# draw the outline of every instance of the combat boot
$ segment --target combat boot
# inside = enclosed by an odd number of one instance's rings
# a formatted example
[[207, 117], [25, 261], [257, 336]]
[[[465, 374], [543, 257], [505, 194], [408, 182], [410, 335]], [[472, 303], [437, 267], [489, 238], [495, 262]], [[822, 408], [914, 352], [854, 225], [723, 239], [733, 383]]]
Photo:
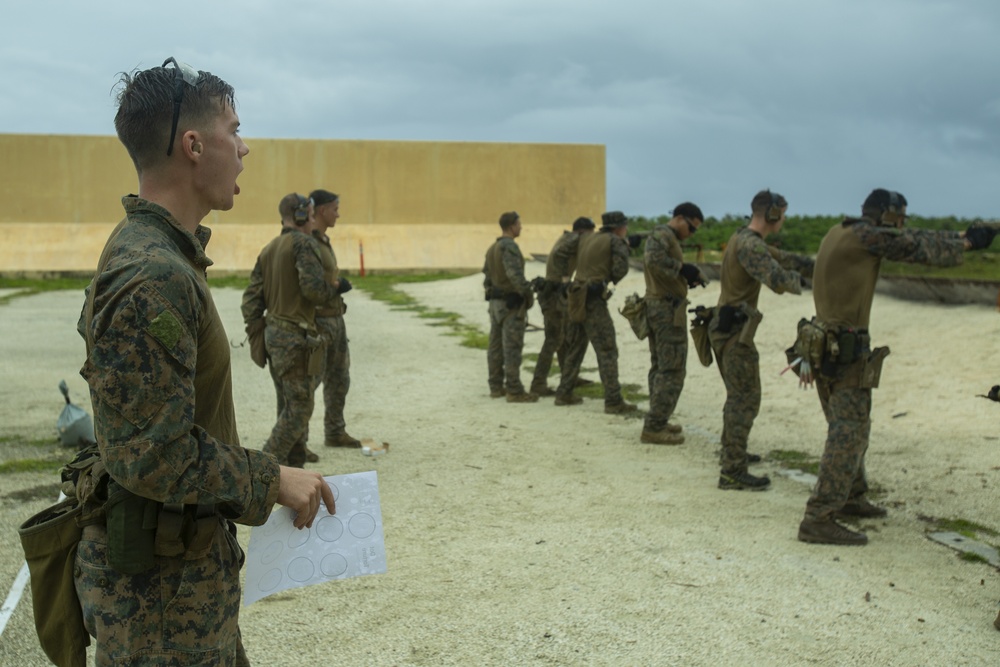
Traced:
[[758, 477], [747, 472], [731, 473], [723, 473], [720, 473], [718, 488], [724, 490], [743, 490], [760, 491], [768, 489], [770, 485], [770, 479], [766, 476], [762, 476]]
[[357, 439], [352, 437], [345, 432], [329, 437], [325, 441], [325, 446], [330, 447], [353, 448], [361, 448], [361, 442]]
[[863, 496], [854, 499], [848, 500], [840, 510], [835, 513], [840, 518], [845, 517], [860, 518], [881, 518], [887, 516], [887, 509], [874, 505]]
[[508, 393], [505, 400], [509, 403], [532, 403], [538, 401], [538, 396], [533, 393], [529, 393], [523, 391], [515, 393]]
[[534, 394], [540, 397], [547, 397], [555, 395], [555, 391], [544, 384], [532, 384], [530, 389], [530, 393]]
[[651, 431], [643, 430], [640, 437], [641, 443], [667, 445], [679, 445], [685, 442], [684, 436], [676, 432], [672, 432], [668, 429], [664, 429], [660, 431]]
[[319, 458], [317, 454], [307, 447], [306, 447], [305, 451], [306, 455], [306, 461], [310, 463], [315, 463], [319, 461]]
[[683, 432], [683, 428], [681, 425], [673, 423], [668, 423], [665, 428], [667, 432], [678, 434]]
[[624, 414], [637, 411], [637, 405], [622, 401], [615, 403], [605, 404], [604, 412], [607, 414]]
[[568, 395], [561, 395], [557, 393], [555, 396], [555, 406], [569, 406], [582, 404], [583, 398], [572, 394]]
[[868, 539], [864, 533], [852, 531], [842, 526], [832, 519], [823, 520], [803, 519], [799, 526], [798, 540], [809, 543], [854, 546], [867, 545]]
[[506, 391], [502, 387], [498, 389], [490, 389], [490, 398], [502, 398], [506, 396]]

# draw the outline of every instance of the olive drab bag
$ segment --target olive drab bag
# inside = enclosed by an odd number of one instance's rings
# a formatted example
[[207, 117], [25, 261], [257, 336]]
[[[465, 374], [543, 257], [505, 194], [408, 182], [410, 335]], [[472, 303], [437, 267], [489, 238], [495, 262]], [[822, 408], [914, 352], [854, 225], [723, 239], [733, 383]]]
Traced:
[[688, 311], [696, 315], [691, 321], [690, 331], [693, 342], [701, 364], [706, 367], [712, 366], [713, 361], [713, 353], [708, 331], [710, 322], [715, 311], [711, 308], [700, 305]]
[[68, 498], [30, 517], [18, 530], [30, 574], [32, 603], [36, 630], [42, 650], [57, 667], [86, 667], [86, 648], [91, 642], [84, 625], [81, 607], [73, 581], [73, 572], [77, 543], [81, 540], [82, 530], [78, 522], [82, 509], [76, 498]]
[[636, 293], [626, 297], [624, 305], [619, 309], [619, 313], [627, 319], [633, 331], [638, 339], [642, 340], [648, 337], [649, 329], [645, 300]]

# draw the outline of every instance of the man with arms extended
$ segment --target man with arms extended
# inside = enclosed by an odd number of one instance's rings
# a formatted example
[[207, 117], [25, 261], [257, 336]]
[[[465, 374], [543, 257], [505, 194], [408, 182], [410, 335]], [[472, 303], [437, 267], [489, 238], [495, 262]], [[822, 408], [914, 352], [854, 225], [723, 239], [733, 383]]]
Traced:
[[313, 236], [319, 242], [325, 280], [336, 289], [337, 295], [331, 303], [316, 307], [316, 325], [325, 342], [325, 358], [322, 372], [325, 444], [329, 447], [344, 447], [357, 448], [361, 446], [360, 441], [347, 433], [344, 415], [346, 397], [350, 387], [350, 356], [344, 316], [347, 307], [341, 295], [353, 289], [347, 278], [340, 275], [338, 264], [327, 233], [334, 228], [339, 217], [339, 196], [326, 190], [318, 189], [309, 194], [315, 208]]
[[[815, 487], [807, 503], [804, 518], [800, 524], [798, 539], [804, 542], [843, 545], [866, 545], [867, 536], [838, 524], [837, 518], [879, 518], [887, 515], [886, 510], [869, 502], [865, 495], [868, 489], [864, 461], [869, 442], [872, 389], [878, 386], [882, 362], [889, 348], [872, 348], [868, 329], [875, 288], [882, 259], [950, 267], [962, 263], [964, 250], [982, 250], [991, 244], [996, 232], [983, 226], [973, 226], [964, 232], [929, 231], [904, 228], [907, 201], [902, 194], [879, 188], [873, 191], [862, 204], [862, 218], [848, 218], [828, 231], [817, 253], [813, 287], [817, 326], [837, 341], [836, 350], [826, 348], [820, 368], [812, 369], [821, 405], [828, 424], [828, 433]], [[814, 378], [804, 373], [807, 384]]]
[[769, 488], [770, 480], [767, 476], [754, 476], [748, 472], [748, 463], [759, 460], [759, 456], [746, 453], [749, 434], [759, 410], [761, 398], [759, 356], [753, 339], [757, 325], [762, 317], [757, 307], [761, 284], [766, 285], [778, 294], [786, 293], [801, 294], [803, 276], [812, 276], [813, 262], [811, 258], [781, 251], [765, 243], [766, 236], [782, 229], [788, 204], [780, 194], [765, 190], [757, 193], [751, 201], [752, 216], [750, 223], [733, 234], [728, 242], [721, 262], [720, 297], [709, 327], [709, 338], [726, 390], [723, 418], [721, 472], [718, 487], [724, 490], [763, 490]]
[[316, 324], [316, 307], [332, 304], [339, 296], [337, 289], [325, 280], [320, 244], [311, 236], [314, 208], [312, 200], [292, 192], [279, 202], [282, 232], [261, 251], [251, 275], [250, 283], [243, 295], [242, 312], [249, 333], [265, 322], [264, 333], [268, 363], [276, 391], [278, 411], [277, 420], [263, 450], [274, 455], [280, 463], [295, 467], [303, 467], [308, 457], [306, 446], [309, 420], [313, 412], [315, 387], [321, 375], [324, 343]]
[[605, 395], [605, 413], [620, 414], [635, 411], [636, 405], [624, 401], [618, 377], [618, 353], [615, 330], [607, 306], [607, 300], [610, 296], [609, 285], [618, 283], [628, 272], [629, 246], [625, 239], [628, 231], [628, 219], [621, 211], [613, 211], [602, 214], [602, 227], [599, 232], [587, 235], [580, 240], [577, 255], [577, 265], [573, 282], [569, 288], [565, 359], [566, 363], [561, 369], [560, 383], [555, 395], [555, 406], [579, 405], [583, 399], [573, 394], [589, 341], [593, 344]]
[[508, 402], [536, 402], [538, 395], [526, 392], [520, 378], [520, 371], [527, 312], [533, 301], [531, 286], [524, 276], [524, 259], [515, 240], [521, 233], [522, 225], [519, 215], [515, 212], [504, 212], [498, 222], [503, 233], [487, 251], [483, 270], [486, 296], [489, 303], [490, 327], [487, 357], [488, 363], [488, 380], [491, 396], [496, 399], [505, 395]]
[[646, 291], [644, 298], [649, 329], [648, 337], [651, 359], [651, 365], [648, 376], [650, 405], [639, 440], [644, 443], [674, 445], [683, 443], [682, 427], [669, 421], [675, 409], [684, 385], [688, 345], [686, 312], [688, 287], [707, 284], [697, 265], [684, 262], [681, 243], [694, 234], [704, 221], [700, 208], [692, 203], [686, 202], [675, 207], [670, 220], [664, 225], [657, 226], [647, 238], [644, 253], [644, 272]]
[[[334, 512], [333, 493], [318, 473], [279, 466], [272, 456], [239, 446], [232, 399], [229, 342], [206, 282], [208, 230], [199, 223], [212, 210], [231, 210], [247, 147], [239, 135], [232, 88], [216, 76], [179, 65], [171, 58], [162, 66], [122, 76], [115, 126], [139, 176], [139, 195], [122, 198], [126, 215], [107, 242], [78, 327], [87, 342], [88, 358], [81, 372], [90, 385], [95, 427], [110, 500], [84, 530], [76, 555], [75, 582], [87, 631], [97, 639], [96, 664], [162, 665], [169, 664], [247, 665], [238, 624], [242, 554], [233, 523], [263, 525], [276, 501], [297, 511], [296, 526], [311, 526], [321, 503]], [[99, 500], [84, 496], [85, 509]]]
[[594, 222], [588, 217], [580, 217], [572, 224], [572, 231], [564, 232], [553, 246], [548, 256], [546, 264], [546, 274], [537, 291], [539, 305], [542, 311], [544, 324], [544, 340], [537, 359], [530, 392], [539, 396], [551, 396], [555, 392], [546, 384], [554, 354], [559, 361], [560, 369], [564, 366], [564, 347], [566, 319], [566, 287], [575, 270], [578, 245], [581, 237], [592, 232], [595, 228]]

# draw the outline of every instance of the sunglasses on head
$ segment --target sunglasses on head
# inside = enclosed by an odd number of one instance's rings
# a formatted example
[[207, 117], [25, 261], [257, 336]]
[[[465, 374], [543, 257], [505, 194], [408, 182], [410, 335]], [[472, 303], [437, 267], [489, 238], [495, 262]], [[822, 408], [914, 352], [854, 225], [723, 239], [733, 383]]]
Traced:
[[170, 136], [166, 155], [171, 155], [177, 128], [181, 106], [187, 85], [197, 87], [201, 74], [189, 65], [178, 62], [174, 57], [169, 57], [163, 63], [164, 69], [169, 63], [174, 65], [174, 78], [173, 113]]

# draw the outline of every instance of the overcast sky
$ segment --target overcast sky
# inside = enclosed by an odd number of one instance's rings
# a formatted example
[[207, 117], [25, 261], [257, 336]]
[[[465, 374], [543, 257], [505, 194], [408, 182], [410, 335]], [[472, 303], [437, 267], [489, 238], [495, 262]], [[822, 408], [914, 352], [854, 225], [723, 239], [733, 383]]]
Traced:
[[787, 196], [791, 214], [854, 214], [872, 187], [901, 190], [912, 214], [1000, 217], [1000, 0], [707, 0], [680, 2], [666, 0], [253, 0], [93, 1], [2, 0], [0, 133], [113, 134], [113, 90], [117, 72], [159, 65], [168, 55], [220, 76], [235, 86], [244, 138], [294, 138], [596, 143], [607, 146], [607, 206], [634, 215], [659, 215], [685, 199], [698, 203], [707, 215], [744, 214], [755, 191], [767, 187]]

